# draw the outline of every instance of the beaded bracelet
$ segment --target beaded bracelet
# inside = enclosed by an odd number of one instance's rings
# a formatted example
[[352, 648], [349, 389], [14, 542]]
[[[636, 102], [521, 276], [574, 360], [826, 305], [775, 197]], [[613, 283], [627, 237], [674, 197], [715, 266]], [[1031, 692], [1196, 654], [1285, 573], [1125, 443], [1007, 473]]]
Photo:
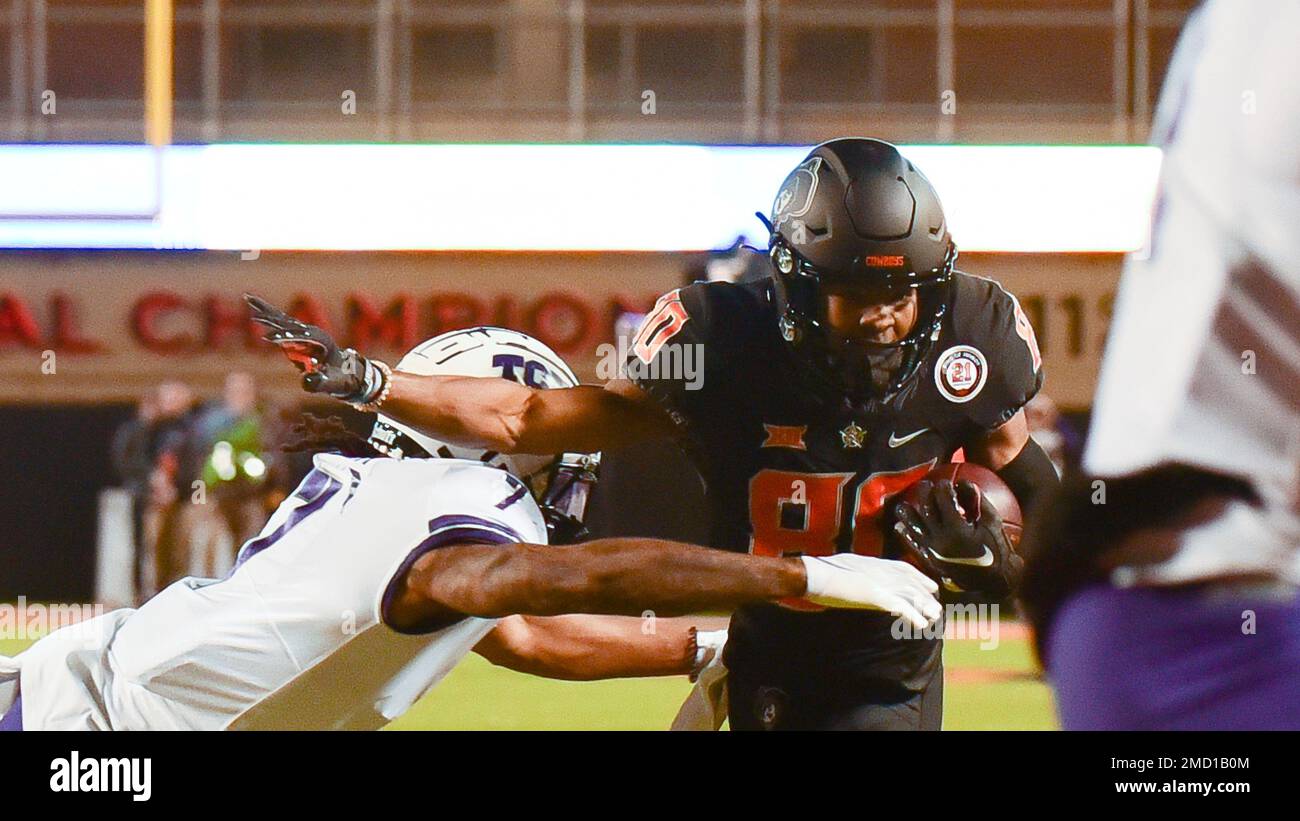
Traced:
[[370, 360], [370, 363], [382, 374], [383, 385], [378, 395], [371, 401], [364, 403], [350, 403], [359, 411], [369, 413], [378, 411], [390, 393], [392, 381], [392, 372], [390, 367], [381, 360]]

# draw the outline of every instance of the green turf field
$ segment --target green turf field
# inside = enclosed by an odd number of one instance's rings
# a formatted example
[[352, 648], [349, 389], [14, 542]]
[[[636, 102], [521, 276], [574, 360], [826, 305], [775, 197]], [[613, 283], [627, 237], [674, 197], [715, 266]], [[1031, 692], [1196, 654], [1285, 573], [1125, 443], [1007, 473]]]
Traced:
[[[390, 728], [403, 730], [436, 729], [566, 730], [575, 729], [666, 729], [690, 687], [684, 678], [643, 679], [580, 683], [551, 681], [494, 667], [480, 657], [471, 655], [437, 688]], [[1004, 635], [996, 649], [983, 650], [974, 640], [949, 641], [946, 646], [945, 728], [952, 730], [991, 729], [1056, 729], [1049, 689], [1034, 677], [1029, 643], [1022, 637]], [[11, 655], [20, 651], [28, 642], [0, 640], [0, 654]]]

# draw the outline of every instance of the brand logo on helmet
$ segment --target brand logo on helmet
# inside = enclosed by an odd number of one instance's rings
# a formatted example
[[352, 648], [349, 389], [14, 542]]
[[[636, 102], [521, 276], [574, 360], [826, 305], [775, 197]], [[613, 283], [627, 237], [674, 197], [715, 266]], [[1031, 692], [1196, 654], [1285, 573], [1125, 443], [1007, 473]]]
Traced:
[[788, 178], [776, 197], [773, 206], [772, 222], [778, 227], [786, 221], [804, 216], [811, 207], [819, 180], [819, 172], [823, 162], [822, 157], [811, 157], [800, 164]]
[[905, 258], [901, 255], [867, 255], [864, 261], [866, 266], [871, 267], [905, 267]]
[[958, 345], [946, 350], [938, 357], [935, 368], [935, 383], [940, 393], [950, 401], [958, 403], [968, 402], [976, 397], [984, 386], [988, 372], [987, 360], [982, 352], [970, 345]]
[[790, 316], [786, 315], [781, 317], [779, 324], [781, 334], [783, 339], [789, 343], [795, 343], [799, 341], [801, 335], [798, 327], [795, 322]]

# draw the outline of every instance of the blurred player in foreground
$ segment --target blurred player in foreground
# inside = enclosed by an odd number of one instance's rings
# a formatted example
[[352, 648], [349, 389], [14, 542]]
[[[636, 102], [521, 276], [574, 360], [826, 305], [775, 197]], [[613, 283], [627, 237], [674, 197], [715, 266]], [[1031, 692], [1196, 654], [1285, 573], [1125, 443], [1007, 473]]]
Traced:
[[1300, 78], [1294, 53], [1300, 3], [1294, 0], [1211, 0], [1191, 16], [1174, 55], [1159, 106], [1153, 140], [1165, 150], [1148, 251], [1129, 260], [1120, 288], [1081, 475], [1067, 482], [1046, 518], [1028, 531], [1024, 598], [1034, 618], [1040, 654], [1056, 691], [1062, 725], [1068, 729], [1300, 729]]
[[[733, 556], [677, 542], [610, 538], [555, 550], [543, 545], [577, 536], [593, 476], [592, 457], [516, 456], [457, 448], [380, 417], [368, 442], [317, 426], [315, 440], [353, 452], [316, 455], [313, 470], [256, 537], [243, 546], [235, 568], [224, 580], [188, 578], [172, 585], [137, 610], [124, 609], [56, 631], [14, 659], [0, 659], [0, 727], [47, 729], [377, 728], [402, 713], [475, 647], [496, 663], [548, 676], [586, 678], [689, 672], [699, 661], [691, 628], [676, 622], [644, 636], [639, 619], [496, 620], [509, 615], [688, 613], [803, 595], [829, 606], [864, 607], [897, 612], [919, 629], [940, 616], [936, 584], [908, 564], [865, 557], [783, 559]], [[400, 365], [412, 372], [502, 377], [541, 388], [573, 386], [578, 382], [565, 363], [542, 343], [516, 332], [479, 328], [435, 337], [408, 354]]]
[[[609, 450], [643, 440], [676, 438], [706, 481], [714, 548], [766, 556], [890, 555], [884, 527], [894, 514], [961, 590], [999, 600], [1018, 579], [1019, 563], [990, 504], [962, 513], [953, 483], [927, 486], [921, 511], [895, 511], [892, 498], [964, 447], [966, 458], [997, 472], [1026, 508], [1058, 478], [1049, 459], [1028, 434], [1023, 407], [1042, 385], [1041, 360], [1029, 321], [1014, 298], [994, 282], [953, 270], [957, 253], [937, 194], [924, 175], [889, 142], [848, 137], [819, 145], [788, 175], [776, 195], [769, 220], [768, 276], [760, 281], [696, 283], [661, 296], [633, 342], [623, 377], [607, 383], [545, 392], [500, 380], [433, 377], [385, 369], [269, 305], [254, 303], [254, 315], [304, 371], [304, 387], [351, 401], [383, 401], [384, 413], [441, 439], [508, 452]], [[942, 718], [942, 640], [934, 634], [897, 636], [884, 615], [827, 611], [796, 599], [739, 608], [733, 617], [725, 653], [732, 729], [940, 729]]]

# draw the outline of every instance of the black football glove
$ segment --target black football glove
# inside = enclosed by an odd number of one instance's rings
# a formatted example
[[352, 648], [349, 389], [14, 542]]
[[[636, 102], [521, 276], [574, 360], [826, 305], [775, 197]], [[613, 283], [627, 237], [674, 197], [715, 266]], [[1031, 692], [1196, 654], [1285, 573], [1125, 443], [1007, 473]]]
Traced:
[[[955, 486], [951, 481], [944, 480], [934, 483], [923, 479], [918, 485], [920, 503], [899, 502], [894, 508], [894, 532], [899, 538], [905, 558], [909, 558], [953, 594], [974, 594], [995, 599], [1005, 598], [1015, 590], [1023, 570], [1023, 561], [1009, 542], [997, 511], [973, 483], [962, 481]], [[974, 521], [969, 520], [963, 511], [978, 511]]]
[[363, 403], [371, 401], [383, 388], [384, 375], [374, 364], [351, 348], [340, 348], [330, 335], [319, 327], [298, 320], [253, 294], [243, 294], [251, 310], [251, 318], [267, 328], [264, 339], [277, 345], [286, 356], [302, 373], [302, 387], [310, 393], [324, 393], [348, 402]]

